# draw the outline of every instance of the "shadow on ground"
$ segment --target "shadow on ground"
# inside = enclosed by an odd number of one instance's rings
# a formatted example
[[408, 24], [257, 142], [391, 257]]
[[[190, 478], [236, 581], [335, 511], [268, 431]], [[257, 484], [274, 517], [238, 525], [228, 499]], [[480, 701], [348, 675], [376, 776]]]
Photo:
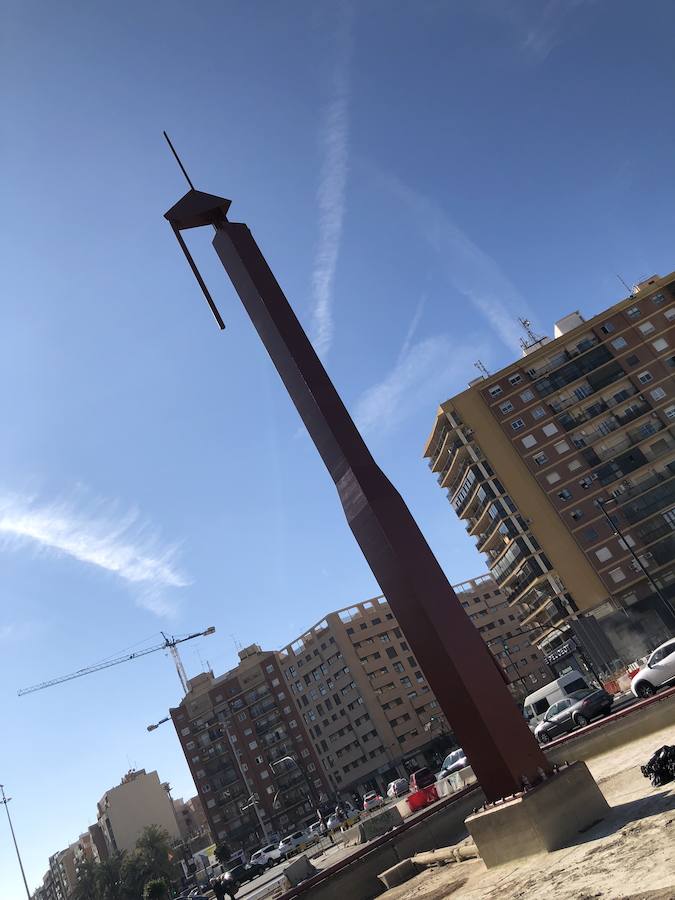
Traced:
[[577, 836], [577, 838], [569, 842], [566, 846], [575, 846], [607, 837], [624, 829], [634, 823], [636, 828], [643, 828], [645, 821], [652, 817], [671, 810], [675, 810], [675, 795], [671, 788], [675, 787], [675, 783], [659, 790], [655, 789], [654, 794], [627, 802], [613, 805], [607, 817]]

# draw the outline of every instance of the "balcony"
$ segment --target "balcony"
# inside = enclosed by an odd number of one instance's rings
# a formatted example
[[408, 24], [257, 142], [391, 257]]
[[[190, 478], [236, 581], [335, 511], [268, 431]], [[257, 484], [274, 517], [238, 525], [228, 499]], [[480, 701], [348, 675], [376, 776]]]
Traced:
[[517, 602], [525, 591], [533, 586], [540, 579], [544, 577], [545, 573], [536, 561], [529, 559], [520, 576], [508, 585], [509, 594], [508, 601], [510, 606]]
[[667, 510], [675, 501], [675, 478], [670, 479], [647, 491], [635, 500], [621, 505], [620, 511], [630, 525], [634, 525], [655, 513]]
[[[606, 346], [598, 346], [571, 362], [571, 356], [567, 351], [551, 360], [549, 365], [546, 369], [537, 371], [532, 377], [535, 383], [535, 388], [540, 396], [544, 397], [563, 388], [586, 375], [591, 388], [595, 391], [617, 379], [625, 374], [622, 368], [615, 362], [611, 353]], [[604, 377], [595, 371], [606, 365], [610, 364]], [[616, 374], [617, 367], [620, 374]]]
[[460, 442], [456, 437], [453, 441], [451, 430], [445, 430], [437, 455], [433, 456], [430, 465], [431, 471], [435, 473], [441, 471], [450, 460], [450, 458]]
[[454, 479], [458, 472], [458, 467], [461, 461], [465, 459], [468, 452], [468, 446], [457, 439], [453, 444], [453, 449], [450, 455], [449, 460], [444, 469], [440, 474], [438, 480], [439, 484], [442, 488], [446, 488]]
[[625, 425], [645, 414], [647, 412], [651, 410], [650, 404], [646, 402], [639, 402], [626, 407], [621, 414], [615, 413], [615, 417], [621, 425]]

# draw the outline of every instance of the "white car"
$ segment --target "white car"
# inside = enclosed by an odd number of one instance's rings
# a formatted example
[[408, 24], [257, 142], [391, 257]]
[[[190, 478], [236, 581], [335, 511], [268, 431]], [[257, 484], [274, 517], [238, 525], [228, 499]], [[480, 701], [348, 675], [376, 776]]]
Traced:
[[633, 678], [631, 684], [631, 691], [637, 698], [645, 698], [653, 696], [659, 687], [675, 680], [675, 639], [671, 638], [653, 651], [649, 657], [646, 664]]
[[287, 858], [297, 851], [312, 843], [315, 837], [309, 836], [306, 831], [302, 830], [293, 833], [283, 838], [278, 845], [278, 849], [281, 857]]
[[469, 765], [463, 750], [460, 748], [450, 753], [445, 759], [441, 769], [435, 779], [438, 781], [455, 772], [461, 770]]
[[372, 791], [365, 794], [363, 800], [363, 810], [366, 812], [376, 809], [382, 806], [385, 802], [382, 796], [374, 791]]
[[270, 844], [256, 851], [251, 855], [250, 864], [259, 866], [263, 869], [275, 864], [281, 858], [281, 854], [278, 845], [274, 844]]

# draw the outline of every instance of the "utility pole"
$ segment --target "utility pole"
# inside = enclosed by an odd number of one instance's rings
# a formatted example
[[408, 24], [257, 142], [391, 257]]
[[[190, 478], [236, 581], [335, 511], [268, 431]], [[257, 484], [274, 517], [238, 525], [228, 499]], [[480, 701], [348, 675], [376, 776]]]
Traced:
[[621, 530], [616, 522], [610, 515], [605, 508], [606, 504], [618, 502], [615, 498], [611, 498], [605, 499], [597, 498], [596, 502], [615, 535], [619, 537], [630, 553], [636, 564], [647, 579], [658, 597], [669, 612], [675, 619], [675, 609], [671, 603], [662, 593], [659, 587]]
[[28, 886], [14, 830], [9, 811], [8, 805], [11, 799], [5, 796], [4, 785], [0, 785], [1, 798], [0, 801], [5, 807], [11, 833], [25, 888], [28, 900], [31, 900], [31, 895]]

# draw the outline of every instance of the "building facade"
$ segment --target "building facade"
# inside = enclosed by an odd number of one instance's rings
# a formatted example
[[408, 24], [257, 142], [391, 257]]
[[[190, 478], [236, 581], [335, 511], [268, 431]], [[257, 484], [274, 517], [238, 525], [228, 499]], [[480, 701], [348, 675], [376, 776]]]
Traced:
[[526, 696], [550, 681], [555, 677], [543, 654], [536, 645], [536, 640], [542, 630], [521, 624], [528, 614], [519, 604], [510, 605], [506, 595], [499, 587], [491, 575], [487, 574], [453, 586], [461, 605], [481, 634], [491, 652], [500, 665], [506, 677], [512, 694], [518, 702], [522, 702]]
[[446, 735], [444, 746], [448, 743], [448, 725], [424, 677], [386, 600], [380, 597], [329, 614], [279, 653], [284, 678], [329, 780], [333, 795], [360, 795], [369, 790], [383, 790], [389, 782], [433, 761], [440, 753], [436, 748], [439, 735]]
[[240, 662], [236, 668], [216, 678], [211, 671], [189, 680], [189, 690], [180, 705], [170, 711], [180, 742], [204, 808], [211, 832], [216, 841], [227, 841], [232, 849], [258, 846], [272, 836], [289, 831], [295, 825], [316, 818], [316, 808], [328, 799], [328, 783], [307, 731], [284, 682], [277, 654], [254, 645], [239, 652]]
[[203, 833], [209, 830], [208, 821], [201, 801], [198, 795], [185, 801], [181, 798], [175, 799], [173, 803], [180, 834], [183, 841], [187, 840]]
[[165, 830], [172, 841], [179, 840], [180, 834], [172, 802], [165, 787], [160, 781], [156, 771], [148, 773], [143, 769], [128, 771], [119, 785], [107, 791], [97, 805], [97, 821], [104, 837], [109, 854], [120, 852], [131, 852], [145, 827], [155, 825]]
[[495, 374], [475, 380], [468, 389], [441, 405], [424, 454], [479, 551], [487, 555], [492, 576], [511, 602], [525, 607], [524, 624], [543, 628], [538, 642], [555, 668], [571, 656], [604, 672], [639, 657], [672, 633], [675, 623], [672, 608], [675, 592], [675, 272], [665, 278], [654, 277], [638, 285], [631, 296], [587, 321], [577, 312], [557, 323], [554, 340], [531, 340], [522, 358]]

